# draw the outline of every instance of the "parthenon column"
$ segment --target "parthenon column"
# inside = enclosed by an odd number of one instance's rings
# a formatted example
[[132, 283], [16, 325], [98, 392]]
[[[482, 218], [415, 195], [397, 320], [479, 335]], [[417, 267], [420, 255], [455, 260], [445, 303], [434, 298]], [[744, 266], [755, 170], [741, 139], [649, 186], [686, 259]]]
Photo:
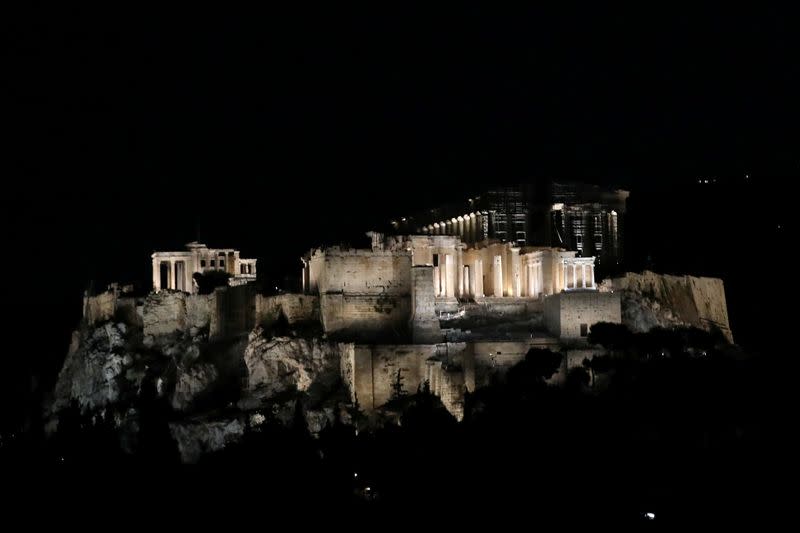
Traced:
[[582, 288], [585, 289], [586, 287], [586, 264], [582, 264]]
[[562, 266], [563, 264], [563, 285], [562, 290], [567, 290], [567, 265], [566, 261], [563, 261]]
[[591, 287], [592, 289], [596, 289], [595, 274], [594, 268], [594, 264], [591, 264], [590, 266], [592, 282]]

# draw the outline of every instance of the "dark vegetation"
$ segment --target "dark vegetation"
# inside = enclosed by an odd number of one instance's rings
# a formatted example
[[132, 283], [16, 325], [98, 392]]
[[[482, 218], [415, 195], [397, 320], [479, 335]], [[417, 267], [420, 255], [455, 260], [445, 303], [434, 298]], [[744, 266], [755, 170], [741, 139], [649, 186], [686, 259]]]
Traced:
[[193, 274], [193, 278], [197, 284], [199, 294], [209, 294], [213, 293], [215, 288], [228, 286], [228, 281], [232, 276], [228, 272], [214, 270], [202, 273], [198, 272]]
[[658, 524], [676, 526], [699, 521], [736, 522], [744, 518], [760, 520], [770, 501], [768, 477], [780, 466], [771, 449], [777, 413], [770, 369], [764, 358], [733, 356], [708, 333], [686, 330], [633, 334], [616, 325], [594, 326], [591, 340], [608, 346], [611, 355], [588, 360], [567, 374], [565, 385], [557, 388], [546, 382], [563, 366], [562, 354], [533, 350], [502, 379], [467, 396], [464, 422], [458, 423], [426, 389], [397, 396], [401, 422], [366, 431], [363, 416], [350, 409], [359, 431], [340, 420], [315, 438], [306, 431], [299, 401], [294, 423], [287, 428], [271, 418], [236, 444], [203, 458], [198, 465], [181, 466], [167, 427], [164, 407], [150, 390], [140, 401], [140, 429], [133, 455], [122, 453], [110, 413], [87, 418], [73, 408], [63, 417], [56, 437], [52, 441], [4, 442], [3, 467], [23, 468], [55, 480], [49, 487], [85, 485], [90, 491], [110, 482], [119, 497], [128, 497], [134, 484], [147, 481], [152, 495], [218, 506], [300, 506], [339, 505], [344, 509], [393, 514], [398, 509], [417, 509], [469, 525], [472, 516], [523, 518], [536, 522], [646, 525], [642, 513], [655, 512]]

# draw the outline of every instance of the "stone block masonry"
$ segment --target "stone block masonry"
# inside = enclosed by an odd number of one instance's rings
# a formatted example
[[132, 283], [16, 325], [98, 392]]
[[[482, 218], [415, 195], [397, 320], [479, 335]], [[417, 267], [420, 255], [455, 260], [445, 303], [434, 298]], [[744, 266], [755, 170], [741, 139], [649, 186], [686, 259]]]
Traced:
[[588, 291], [572, 291], [557, 294], [547, 297], [545, 301], [545, 322], [549, 331], [560, 338], [565, 339], [578, 339], [587, 337], [592, 325], [600, 322], [621, 323], [621, 302], [619, 293]]
[[413, 342], [420, 344], [441, 342], [443, 336], [438, 319], [436, 315], [433, 273], [433, 266], [414, 266], [411, 270], [411, 283], [412, 287], [411, 302], [411, 326]]
[[295, 294], [282, 294], [272, 296], [255, 295], [255, 304], [256, 322], [261, 325], [268, 326], [276, 321], [282, 313], [290, 325], [320, 320], [319, 297], [315, 295]]

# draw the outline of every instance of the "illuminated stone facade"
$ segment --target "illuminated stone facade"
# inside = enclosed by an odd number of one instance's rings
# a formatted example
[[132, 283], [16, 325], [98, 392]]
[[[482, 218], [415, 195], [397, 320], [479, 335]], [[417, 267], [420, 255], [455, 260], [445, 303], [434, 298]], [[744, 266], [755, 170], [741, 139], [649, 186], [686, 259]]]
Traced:
[[485, 241], [468, 247], [458, 236], [438, 235], [384, 236], [371, 232], [372, 249], [351, 249], [336, 247], [313, 250], [303, 258], [302, 281], [304, 293], [319, 295], [322, 324], [326, 333], [401, 340], [419, 338], [437, 342], [442, 339], [439, 329], [433, 325], [439, 316], [461, 312], [466, 304], [474, 304], [484, 310], [479, 313], [491, 315], [491, 310], [510, 309], [506, 304], [516, 304], [522, 313], [541, 308], [544, 298], [563, 292], [597, 290], [593, 258], [576, 257], [576, 252], [547, 247], [518, 247], [509, 242]]
[[204, 244], [193, 242], [186, 244], [186, 251], [164, 252], [156, 252], [152, 254], [152, 271], [153, 289], [156, 293], [162, 289], [180, 290], [186, 292], [197, 293], [197, 286], [193, 277], [195, 273], [206, 273], [212, 271], [224, 272], [230, 274], [229, 284], [234, 285], [240, 285], [256, 279], [256, 259], [241, 259], [239, 250], [229, 249], [210, 249]]

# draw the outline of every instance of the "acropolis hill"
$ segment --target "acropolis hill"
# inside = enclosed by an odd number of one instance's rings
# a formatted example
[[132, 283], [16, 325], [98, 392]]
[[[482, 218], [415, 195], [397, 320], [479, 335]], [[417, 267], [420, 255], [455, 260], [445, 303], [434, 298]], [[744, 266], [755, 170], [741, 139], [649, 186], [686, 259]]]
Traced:
[[[381, 418], [392, 400], [428, 387], [457, 420], [463, 418], [465, 394], [487, 385], [537, 349], [563, 354], [561, 368], [549, 381], [560, 384], [571, 371], [608, 350], [587, 340], [597, 323], [623, 324], [635, 332], [660, 327], [690, 326], [719, 333], [732, 343], [722, 280], [709, 278], [630, 273], [602, 280], [596, 277], [596, 258], [578, 250], [505, 241], [489, 236], [478, 241], [475, 227], [458, 222], [445, 232], [401, 235], [368, 232], [369, 248], [328, 247], [312, 249], [301, 258], [300, 292], [266, 295], [259, 290], [255, 259], [244, 259], [234, 248], [210, 248], [194, 241], [180, 251], [160, 251], [152, 254], [152, 290], [145, 296], [134, 296], [124, 287], [113, 285], [104, 293], [85, 296], [82, 326], [75, 331], [50, 410], [55, 425], [58, 411], [76, 400], [85, 412], [126, 404], [149, 382], [175, 412], [199, 415], [213, 408], [216, 396], [235, 397], [238, 414], [222, 419], [193, 418], [171, 423], [170, 429], [185, 461], [193, 461], [262, 422], [264, 410], [290, 418], [295, 401], [302, 401], [309, 429], [316, 432], [353, 407], [371, 419]], [[199, 294], [198, 278], [213, 272], [226, 274], [228, 282], [207, 294]], [[118, 422], [121, 427], [134, 423], [123, 414]]]

